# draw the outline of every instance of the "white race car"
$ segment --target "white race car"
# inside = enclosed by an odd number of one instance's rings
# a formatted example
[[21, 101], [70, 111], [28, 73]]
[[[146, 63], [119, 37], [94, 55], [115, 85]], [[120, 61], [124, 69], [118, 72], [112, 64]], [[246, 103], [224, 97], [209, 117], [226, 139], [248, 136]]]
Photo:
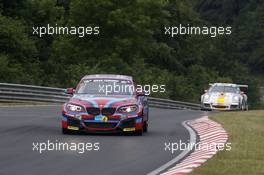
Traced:
[[248, 88], [248, 86], [246, 85], [241, 85], [225, 83], [212, 83], [214, 84], [210, 84], [209, 83], [210, 87], [207, 91], [206, 89], [205, 92], [201, 97], [201, 109], [204, 110], [248, 110], [248, 106], [247, 102], [248, 98], [246, 94], [240, 89], [244, 88]]

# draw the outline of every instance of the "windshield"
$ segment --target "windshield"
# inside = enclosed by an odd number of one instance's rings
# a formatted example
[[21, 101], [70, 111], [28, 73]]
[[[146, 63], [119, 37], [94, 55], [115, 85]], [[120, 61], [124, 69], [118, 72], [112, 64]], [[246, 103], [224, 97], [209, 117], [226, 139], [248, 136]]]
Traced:
[[85, 80], [80, 83], [78, 89], [76, 90], [76, 94], [81, 94], [100, 95], [107, 95], [105, 96], [112, 95], [110, 96], [117, 95], [133, 95], [134, 91], [134, 86], [132, 82], [128, 80], [124, 80], [106, 79], [88, 79], [90, 80]]
[[238, 87], [224, 86], [212, 86], [209, 90], [209, 92], [217, 92], [232, 93], [239, 93], [239, 88]]

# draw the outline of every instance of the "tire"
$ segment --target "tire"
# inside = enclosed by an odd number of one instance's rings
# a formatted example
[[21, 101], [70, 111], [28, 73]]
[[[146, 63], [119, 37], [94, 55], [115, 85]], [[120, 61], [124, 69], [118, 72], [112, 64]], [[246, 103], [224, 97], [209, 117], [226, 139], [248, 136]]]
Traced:
[[62, 128], [62, 133], [65, 134], [70, 134], [71, 133], [68, 129]]
[[143, 127], [143, 132], [146, 132], [147, 134], [148, 130], [148, 123], [149, 122], [145, 121]]
[[201, 111], [210, 111], [208, 109], [202, 108], [201, 107]]
[[64, 128], [62, 128], [62, 133], [65, 134], [70, 135], [77, 134], [81, 133], [79, 131], [71, 130]]
[[241, 112], [242, 111], [244, 110], [244, 106], [243, 101], [240, 108]]
[[205, 111], [205, 108], [204, 110], [202, 103], [200, 106], [200, 110], [203, 111]]
[[249, 104], [245, 103], [245, 111], [246, 111], [250, 110], [248, 109], [248, 105]]
[[242, 112], [243, 111], [247, 111], [248, 109], [247, 103], [244, 101], [243, 100], [241, 107]]
[[143, 129], [139, 130], [136, 130], [134, 134], [134, 135], [138, 136], [142, 136], [143, 134]]

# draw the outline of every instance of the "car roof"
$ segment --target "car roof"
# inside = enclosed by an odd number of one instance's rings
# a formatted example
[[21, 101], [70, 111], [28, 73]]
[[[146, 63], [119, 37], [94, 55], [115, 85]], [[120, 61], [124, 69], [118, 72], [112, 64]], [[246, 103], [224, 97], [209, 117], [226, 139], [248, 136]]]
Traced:
[[238, 87], [238, 85], [237, 84], [229, 83], [211, 83], [208, 85], [213, 86], [227, 86], [234, 87]]
[[133, 80], [132, 76], [123, 75], [113, 74], [94, 74], [92, 75], [87, 75], [82, 78], [83, 79], [115, 79], [128, 80], [133, 81]]

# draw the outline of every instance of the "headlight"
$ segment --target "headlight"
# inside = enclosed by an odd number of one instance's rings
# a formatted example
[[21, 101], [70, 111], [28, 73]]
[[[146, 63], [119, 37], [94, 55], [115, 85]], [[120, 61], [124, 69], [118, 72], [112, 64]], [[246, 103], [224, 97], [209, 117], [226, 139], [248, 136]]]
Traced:
[[205, 102], [209, 101], [210, 97], [208, 94], [205, 94], [204, 97], [204, 101], [207, 101]]
[[129, 105], [127, 106], [123, 106], [118, 109], [118, 112], [125, 113], [129, 113], [137, 111], [138, 108], [137, 105]]
[[238, 102], [239, 100], [239, 96], [233, 96], [233, 102]]
[[84, 112], [84, 108], [82, 106], [71, 104], [67, 104], [66, 106], [69, 111], [76, 112]]

